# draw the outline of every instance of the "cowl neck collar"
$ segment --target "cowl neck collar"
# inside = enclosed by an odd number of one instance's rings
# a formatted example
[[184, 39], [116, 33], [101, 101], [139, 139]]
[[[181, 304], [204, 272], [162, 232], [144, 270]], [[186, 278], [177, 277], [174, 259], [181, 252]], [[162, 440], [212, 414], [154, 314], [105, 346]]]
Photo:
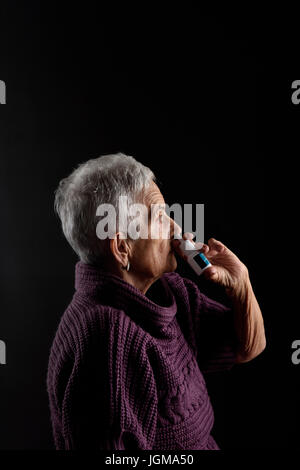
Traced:
[[75, 288], [78, 293], [96, 296], [97, 301], [102, 305], [107, 305], [122, 310], [131, 317], [134, 321], [142, 326], [161, 330], [169, 326], [176, 314], [177, 310], [176, 300], [164, 274], [156, 281], [152, 285], [145, 294], [137, 288], [115, 275], [107, 272], [101, 268], [80, 261], [76, 263], [75, 272]]

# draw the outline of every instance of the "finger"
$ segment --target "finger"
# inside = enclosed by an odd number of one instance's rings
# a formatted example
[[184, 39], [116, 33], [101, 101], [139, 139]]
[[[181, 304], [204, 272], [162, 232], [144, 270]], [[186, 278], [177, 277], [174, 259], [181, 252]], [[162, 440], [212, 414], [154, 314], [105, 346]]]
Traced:
[[201, 242], [196, 242], [192, 241], [193, 245], [194, 243], [195, 249], [200, 250], [203, 248], [204, 244]]
[[199, 250], [200, 251], [205, 254], [208, 253], [209, 249], [208, 245], [205, 244], [201, 242], [196, 242], [195, 245], [195, 249]]
[[208, 241], [209, 248], [218, 252], [219, 253], [223, 252], [226, 248], [226, 246], [221, 242], [213, 238], [210, 238]]
[[193, 240], [194, 236], [194, 234], [190, 232], [185, 232], [187, 233], [184, 233], [182, 238], [186, 240]]
[[209, 252], [209, 246], [207, 244], [203, 244], [202, 251], [206, 256]]

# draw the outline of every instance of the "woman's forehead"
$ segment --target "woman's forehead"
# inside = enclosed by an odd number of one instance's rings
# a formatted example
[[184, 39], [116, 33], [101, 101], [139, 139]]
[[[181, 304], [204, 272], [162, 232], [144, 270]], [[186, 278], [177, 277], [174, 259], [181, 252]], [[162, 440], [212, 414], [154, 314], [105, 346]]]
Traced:
[[150, 185], [147, 189], [145, 193], [145, 201], [149, 206], [152, 204], [162, 204], [164, 207], [165, 203], [164, 198], [160, 190], [156, 184], [152, 181]]

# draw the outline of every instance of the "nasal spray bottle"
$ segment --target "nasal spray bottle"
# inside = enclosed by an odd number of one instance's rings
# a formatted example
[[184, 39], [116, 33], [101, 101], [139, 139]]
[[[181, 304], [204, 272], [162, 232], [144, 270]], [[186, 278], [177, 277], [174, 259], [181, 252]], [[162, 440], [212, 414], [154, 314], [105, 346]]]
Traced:
[[204, 254], [199, 252], [195, 247], [193, 243], [189, 240], [187, 240], [181, 239], [179, 247], [184, 253], [187, 257], [187, 261], [196, 274], [200, 276], [208, 267], [212, 266], [211, 264], [205, 256]]

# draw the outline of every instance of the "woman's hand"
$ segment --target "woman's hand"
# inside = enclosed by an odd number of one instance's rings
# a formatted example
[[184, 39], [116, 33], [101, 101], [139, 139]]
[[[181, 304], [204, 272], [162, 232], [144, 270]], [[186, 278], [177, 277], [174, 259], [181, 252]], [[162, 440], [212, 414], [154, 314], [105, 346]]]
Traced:
[[[246, 362], [258, 356], [266, 347], [266, 340], [263, 319], [259, 305], [253, 291], [250, 281], [247, 268], [234, 253], [229, 250], [223, 243], [212, 238], [210, 238], [207, 245], [200, 243], [194, 243], [195, 249], [201, 251], [207, 258], [211, 262], [212, 266], [206, 269], [202, 274], [207, 278], [225, 287], [227, 293], [232, 299], [234, 314], [234, 325], [238, 341], [237, 352], [237, 362]], [[180, 241], [177, 238], [172, 241], [175, 251], [186, 259], [187, 257], [179, 248]], [[184, 233], [183, 238], [192, 241], [193, 237], [193, 233]]]
[[[222, 243], [212, 238], [208, 239], [208, 244], [198, 243], [194, 243], [191, 239], [195, 236], [191, 233], [188, 232], [183, 235], [183, 239], [189, 239], [195, 245], [195, 249], [203, 253], [207, 258], [211, 262], [212, 266], [206, 269], [203, 274], [205, 278], [217, 283], [225, 287], [228, 293], [237, 294], [245, 288], [245, 284], [249, 282], [248, 270], [246, 266], [241, 262], [237, 256]], [[175, 239], [172, 241], [175, 250], [185, 259], [188, 257], [179, 249], [179, 240]]]

